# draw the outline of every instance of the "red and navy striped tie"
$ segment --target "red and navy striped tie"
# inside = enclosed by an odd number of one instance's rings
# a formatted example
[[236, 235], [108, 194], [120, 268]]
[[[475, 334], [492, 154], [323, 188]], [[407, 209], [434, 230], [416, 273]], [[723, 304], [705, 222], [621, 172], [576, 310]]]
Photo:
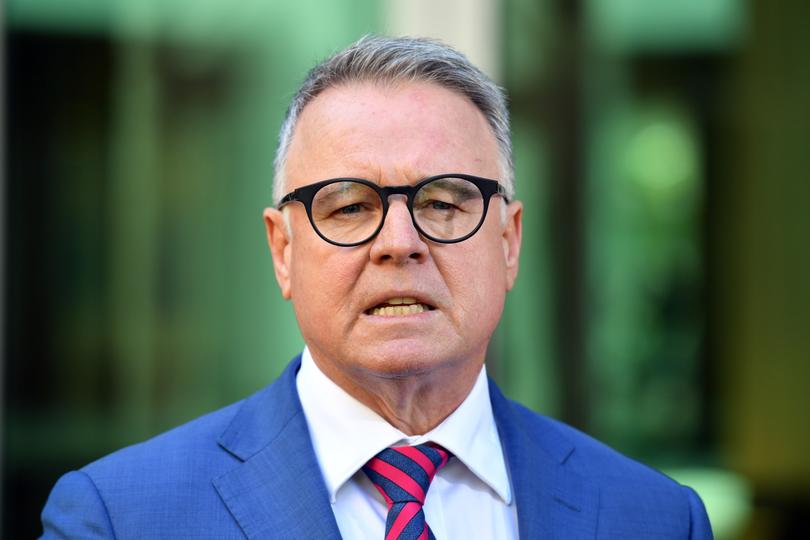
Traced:
[[385, 540], [436, 540], [426, 522], [423, 507], [427, 491], [436, 472], [446, 464], [451, 455], [448, 451], [434, 444], [424, 444], [415, 446], [408, 446], [388, 448], [379, 453], [364, 466], [363, 470], [388, 503]]

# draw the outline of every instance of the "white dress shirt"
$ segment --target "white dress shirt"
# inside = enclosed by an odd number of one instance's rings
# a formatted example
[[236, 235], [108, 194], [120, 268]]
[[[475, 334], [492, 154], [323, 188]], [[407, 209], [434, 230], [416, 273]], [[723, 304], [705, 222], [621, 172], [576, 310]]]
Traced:
[[360, 468], [381, 450], [394, 445], [413, 445], [429, 442], [439, 444], [455, 455], [436, 475], [428, 491], [424, 506], [426, 520], [438, 540], [467, 539], [517, 539], [517, 515], [503, 452], [492, 412], [485, 369], [481, 371], [469, 395], [455, 411], [430, 432], [419, 436], [407, 436], [343, 390], [321, 372], [305, 347], [296, 382], [301, 402], [340, 533], [345, 540], [361, 539], [380, 540], [384, 539], [387, 504]]

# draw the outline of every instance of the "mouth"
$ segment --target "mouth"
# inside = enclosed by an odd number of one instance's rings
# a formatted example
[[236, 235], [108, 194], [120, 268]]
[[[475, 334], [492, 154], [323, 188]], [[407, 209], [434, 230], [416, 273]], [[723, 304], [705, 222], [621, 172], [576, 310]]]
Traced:
[[413, 297], [393, 297], [368, 309], [364, 313], [367, 315], [389, 317], [415, 315], [425, 312], [435, 310], [434, 306], [423, 302]]

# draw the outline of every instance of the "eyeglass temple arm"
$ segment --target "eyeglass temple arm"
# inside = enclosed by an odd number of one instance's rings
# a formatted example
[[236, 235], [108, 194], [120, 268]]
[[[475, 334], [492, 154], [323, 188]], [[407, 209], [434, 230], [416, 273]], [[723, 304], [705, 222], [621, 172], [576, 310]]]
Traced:
[[280, 209], [287, 204], [296, 200], [297, 200], [297, 197], [295, 191], [293, 191], [284, 196], [278, 203], [276, 206], [276, 209]]
[[501, 196], [507, 204], [510, 202], [510, 198], [508, 196], [506, 189], [502, 184], [498, 183], [497, 186], [497, 194]]

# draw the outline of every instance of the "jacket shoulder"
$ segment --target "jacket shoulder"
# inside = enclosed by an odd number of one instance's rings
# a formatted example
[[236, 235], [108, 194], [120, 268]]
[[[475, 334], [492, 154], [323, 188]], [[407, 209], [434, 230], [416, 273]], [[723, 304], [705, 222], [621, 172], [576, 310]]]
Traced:
[[[55, 485], [42, 512], [43, 538], [113, 538], [137, 533], [140, 537], [171, 537], [178, 529], [203, 538], [213, 530], [220, 538], [239, 538], [241, 534], [222, 506], [212, 484], [212, 479], [235, 466], [237, 458], [222, 450], [217, 443], [218, 436], [224, 431], [243, 403], [239, 402], [207, 414], [146, 441], [119, 450], [85, 466], [79, 470], [66, 473]], [[223, 512], [212, 511], [221, 507]]]
[[117, 481], [123, 480], [122, 473], [130, 469], [134, 471], [147, 469], [154, 471], [159, 468], [171, 468], [177, 465], [176, 461], [184, 462], [196, 454], [203, 457], [202, 462], [207, 462], [215, 455], [223, 453], [216, 440], [226, 428], [244, 402], [243, 400], [206, 414], [142, 442], [120, 449], [85, 466], [80, 470], [98, 482], [109, 476], [115, 476]]
[[557, 459], [563, 462], [565, 466], [579, 474], [610, 485], [621, 484], [647, 484], [664, 488], [680, 488], [679, 484], [662, 473], [625, 455], [585, 433], [561, 421], [537, 413], [515, 402], [509, 402], [520, 419], [523, 428], [528, 430], [530, 436], [541, 438], [555, 449]]
[[677, 531], [690, 531], [686, 534], [672, 538], [712, 539], [712, 533], [703, 503], [695, 492], [660, 472], [621, 453], [570, 425], [534, 412], [510, 400], [509, 404], [522, 431], [566, 470], [580, 478], [587, 484], [598, 489], [600, 502], [599, 519], [599, 533], [607, 538], [637, 538], [640, 531], [647, 530], [654, 522], [662, 533], [677, 535]]
[[268, 446], [301, 410], [294, 384], [299, 361], [296, 357], [275, 382], [243, 400], [198, 418], [146, 441], [118, 450], [78, 470], [67, 473], [56, 483], [42, 512], [43, 538], [107, 538], [136, 536], [142, 538], [175, 538], [180, 530], [185, 538], [244, 538], [244, 533], [231, 514], [215, 486], [217, 479], [233, 472], [248, 458]]
[[[281, 426], [300, 410], [295, 389], [295, 376], [299, 363], [297, 356], [274, 382], [244, 399], [220, 409], [202, 416], [143, 442], [121, 449], [80, 469], [94, 480], [102, 482], [109, 477], [119, 484], [128, 484], [122, 476], [127, 471], [132, 471], [135, 475], [132, 480], [140, 482], [145, 476], [143, 472], [162, 472], [156, 480], [165, 481], [179, 476], [187, 483], [191, 477], [204, 477], [209, 483], [213, 475], [235, 461], [244, 461], [251, 451], [255, 452], [268, 443]], [[241, 444], [234, 444], [235, 438]]]

